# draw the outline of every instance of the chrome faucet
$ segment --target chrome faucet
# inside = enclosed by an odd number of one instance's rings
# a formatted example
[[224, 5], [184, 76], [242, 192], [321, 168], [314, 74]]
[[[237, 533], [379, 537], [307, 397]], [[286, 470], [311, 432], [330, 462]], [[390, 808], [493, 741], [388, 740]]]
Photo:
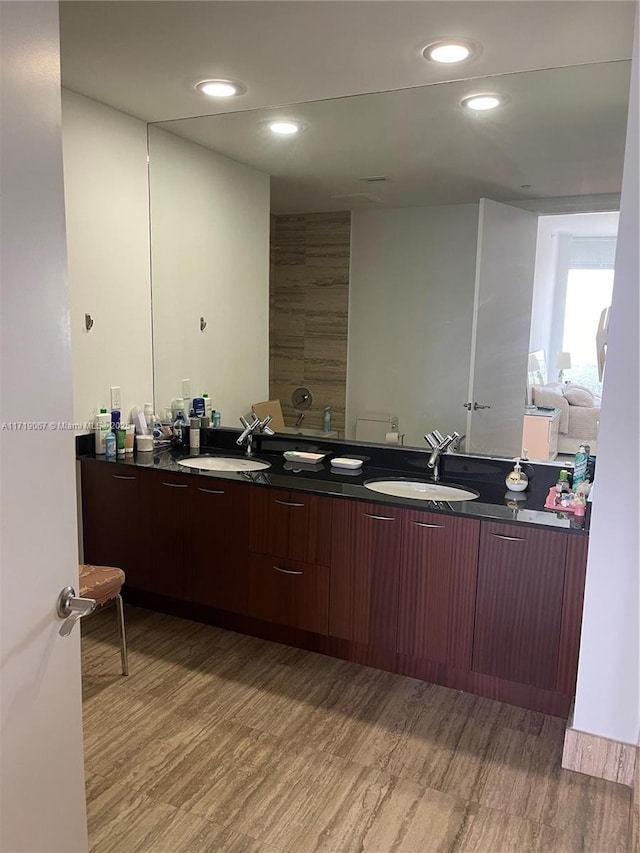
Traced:
[[301, 411], [296, 420], [295, 425], [296, 428], [300, 427], [305, 417], [305, 413]]
[[432, 451], [426, 466], [433, 471], [433, 479], [435, 482], [439, 481], [439, 462], [441, 454], [447, 450], [452, 444], [460, 439], [460, 435], [455, 431], [444, 438], [438, 430], [433, 430], [432, 432], [425, 435], [424, 438], [430, 446]]
[[246, 456], [250, 458], [253, 454], [253, 442], [254, 434], [258, 431], [263, 434], [268, 435], [274, 435], [274, 431], [268, 426], [272, 419], [272, 416], [268, 415], [262, 420], [252, 413], [253, 420], [250, 424], [244, 416], [240, 416], [240, 420], [244, 428], [243, 431], [236, 441], [237, 446], [242, 446], [246, 441]]

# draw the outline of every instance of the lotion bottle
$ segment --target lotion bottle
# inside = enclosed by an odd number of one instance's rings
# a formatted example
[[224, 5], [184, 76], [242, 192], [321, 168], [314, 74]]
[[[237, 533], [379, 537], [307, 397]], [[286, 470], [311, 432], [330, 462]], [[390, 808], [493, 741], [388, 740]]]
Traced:
[[111, 417], [108, 413], [106, 408], [101, 408], [99, 413], [95, 419], [95, 427], [94, 431], [95, 437], [95, 453], [99, 455], [105, 454], [105, 438], [109, 430], [111, 422]]

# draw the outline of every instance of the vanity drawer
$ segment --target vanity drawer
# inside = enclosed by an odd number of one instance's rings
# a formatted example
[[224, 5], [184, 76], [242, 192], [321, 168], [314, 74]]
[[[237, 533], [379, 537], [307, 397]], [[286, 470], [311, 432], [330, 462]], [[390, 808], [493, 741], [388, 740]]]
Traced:
[[286, 559], [277, 559], [271, 556], [252, 554], [250, 558], [249, 615], [265, 621], [326, 635], [328, 631], [329, 587], [329, 568]]
[[303, 492], [277, 489], [253, 488], [250, 501], [250, 551], [284, 559], [289, 559], [313, 564], [328, 565], [330, 553], [331, 521], [332, 501]]

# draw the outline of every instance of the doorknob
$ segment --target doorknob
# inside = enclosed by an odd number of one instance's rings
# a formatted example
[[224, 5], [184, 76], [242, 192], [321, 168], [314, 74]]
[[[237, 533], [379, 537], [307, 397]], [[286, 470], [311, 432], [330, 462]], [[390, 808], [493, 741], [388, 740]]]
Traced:
[[61, 592], [58, 598], [57, 605], [57, 614], [60, 618], [65, 620], [60, 628], [59, 632], [60, 636], [68, 636], [78, 620], [94, 611], [97, 603], [95, 599], [84, 598], [76, 597], [74, 588], [68, 585]]
[[489, 405], [485, 405], [474, 402], [473, 405], [473, 409], [474, 411], [479, 410], [489, 409], [492, 407]]

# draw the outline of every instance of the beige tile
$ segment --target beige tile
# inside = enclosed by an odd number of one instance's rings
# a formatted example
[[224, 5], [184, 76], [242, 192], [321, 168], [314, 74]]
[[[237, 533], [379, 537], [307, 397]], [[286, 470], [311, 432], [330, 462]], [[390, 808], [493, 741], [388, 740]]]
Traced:
[[93, 777], [87, 787], [87, 804], [90, 844], [91, 853], [180, 853], [278, 853], [277, 848], [262, 844], [252, 838], [235, 833], [227, 828], [214, 825], [209, 821], [157, 801], [140, 792], [132, 791], [125, 785]]
[[621, 785], [560, 769], [564, 728], [562, 721], [423, 682], [215, 628], [129, 608], [130, 648], [135, 665], [129, 678], [112, 675], [113, 654], [118, 652], [110, 614], [98, 615], [89, 630], [83, 630], [83, 657], [87, 697], [84, 704], [88, 807], [92, 850], [110, 853], [217, 850], [235, 853], [284, 853], [378, 851], [489, 853], [543, 851], [547, 853], [616, 853], [627, 849], [631, 810], [631, 790]]

